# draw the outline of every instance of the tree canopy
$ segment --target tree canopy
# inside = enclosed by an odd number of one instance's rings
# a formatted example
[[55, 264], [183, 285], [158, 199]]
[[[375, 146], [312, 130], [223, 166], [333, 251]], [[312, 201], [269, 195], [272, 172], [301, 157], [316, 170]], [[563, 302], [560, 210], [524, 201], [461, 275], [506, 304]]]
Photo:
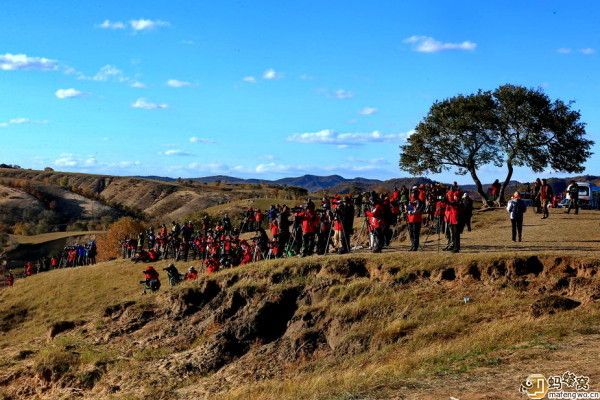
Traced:
[[571, 173], [584, 171], [583, 163], [591, 156], [592, 141], [586, 138], [585, 123], [580, 121], [580, 112], [572, 109], [572, 104], [557, 100], [552, 101], [542, 90], [513, 85], [503, 85], [493, 91], [482, 91], [469, 95], [459, 95], [433, 104], [427, 115], [417, 126], [405, 145], [401, 146], [400, 168], [414, 174], [436, 173], [453, 169], [458, 174], [470, 174], [482, 198], [486, 198], [477, 172], [484, 165], [506, 166], [506, 174], [500, 193], [500, 199], [504, 199], [504, 193], [513, 175], [514, 167], [529, 167], [535, 172], [541, 172], [548, 168], [553, 170]]

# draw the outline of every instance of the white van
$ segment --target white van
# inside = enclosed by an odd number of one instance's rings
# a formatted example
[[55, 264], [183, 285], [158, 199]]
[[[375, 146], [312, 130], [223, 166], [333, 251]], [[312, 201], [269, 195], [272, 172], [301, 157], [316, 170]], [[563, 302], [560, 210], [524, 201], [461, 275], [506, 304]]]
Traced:
[[[577, 182], [579, 189], [579, 203], [580, 207], [585, 208], [599, 208], [600, 204], [598, 204], [598, 197], [600, 193], [600, 187], [596, 186], [591, 183], [587, 182]], [[566, 200], [570, 200], [570, 195], [566, 191]], [[594, 193], [598, 193], [595, 196]]]

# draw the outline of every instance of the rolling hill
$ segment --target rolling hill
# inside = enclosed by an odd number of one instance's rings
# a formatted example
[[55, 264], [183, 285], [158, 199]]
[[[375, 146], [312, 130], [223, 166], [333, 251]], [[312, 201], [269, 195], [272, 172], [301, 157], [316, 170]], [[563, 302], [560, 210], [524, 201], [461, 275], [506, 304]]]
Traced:
[[[477, 213], [474, 232], [465, 233], [464, 254], [452, 255], [435, 251], [435, 239], [427, 240], [424, 252], [408, 253], [406, 245], [395, 243], [393, 250], [381, 254], [355, 253], [350, 255], [272, 260], [229, 269], [169, 288], [164, 277], [161, 291], [143, 295], [138, 284], [143, 266], [122, 260], [87, 267], [57, 270], [18, 280], [14, 287], [0, 291], [0, 397], [15, 399], [199, 399], [238, 400], [353, 399], [520, 399], [519, 385], [531, 373], [558, 374], [567, 370], [590, 377], [593, 386], [600, 378], [597, 360], [600, 341], [600, 261], [597, 257], [600, 213], [587, 210], [577, 217], [558, 214], [541, 222], [536, 214], [527, 213], [525, 243], [511, 243], [505, 210]], [[583, 230], [591, 233], [583, 243], [573, 233]], [[155, 265], [160, 274], [169, 261], [161, 261]], [[180, 271], [197, 263], [177, 263]]]

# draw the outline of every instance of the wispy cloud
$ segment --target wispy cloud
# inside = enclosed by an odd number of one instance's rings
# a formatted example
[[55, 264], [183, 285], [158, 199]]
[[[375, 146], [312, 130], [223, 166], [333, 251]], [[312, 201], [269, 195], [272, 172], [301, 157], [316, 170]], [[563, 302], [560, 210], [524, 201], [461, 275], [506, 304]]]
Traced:
[[359, 111], [359, 114], [365, 116], [369, 116], [374, 114], [377, 113], [378, 109], [373, 107], [365, 107]]
[[183, 150], [177, 149], [170, 149], [162, 152], [160, 154], [167, 156], [183, 156], [181, 157], [187, 156], [191, 156], [191, 153], [187, 152]]
[[145, 31], [157, 29], [157, 28], [170, 26], [170, 22], [159, 20], [154, 20], [141, 18], [136, 20], [131, 20], [130, 23], [131, 28], [135, 31]]
[[352, 92], [344, 89], [337, 89], [333, 94], [334, 97], [341, 100], [348, 99], [352, 98], [354, 95]]
[[121, 30], [126, 28], [126, 27], [125, 23], [118, 21], [111, 21], [107, 19], [101, 23], [97, 25], [100, 28], [104, 29], [117, 30]]
[[210, 139], [193, 136], [189, 138], [190, 143], [213, 144], [216, 142], [214, 140]]
[[562, 47], [555, 50], [560, 54], [571, 54], [575, 52], [576, 51], [584, 55], [592, 55], [596, 53], [596, 49], [590, 47], [575, 49], [575, 50], [571, 48], [566, 47]]
[[122, 169], [126, 169], [132, 167], [141, 165], [140, 161], [127, 161], [105, 162], [99, 161], [96, 156], [92, 155], [88, 156], [79, 156], [72, 153], [62, 153], [54, 160], [50, 162], [53, 166], [61, 168], [74, 168], [86, 170], [99, 170]]
[[128, 23], [121, 21], [113, 21], [106, 19], [101, 23], [96, 26], [102, 29], [113, 30], [123, 30], [129, 28], [134, 32], [148, 31], [157, 29], [157, 28], [170, 26], [170, 23], [166, 21], [141, 18], [139, 19], [130, 20]]
[[405, 43], [411, 44], [414, 51], [426, 53], [432, 53], [449, 50], [474, 51], [478, 45], [471, 41], [466, 41], [454, 43], [455, 42], [445, 42], [439, 41], [431, 37], [427, 36], [414, 35], [404, 40]]
[[32, 57], [25, 54], [16, 54], [6, 53], [0, 56], [0, 70], [8, 71], [19, 70], [34, 70], [49, 71], [58, 69], [58, 61], [42, 57]]
[[167, 86], [174, 88], [179, 88], [190, 87], [194, 86], [194, 84], [190, 82], [174, 79], [170, 79], [166, 82]]
[[141, 89], [146, 88], [146, 85], [144, 83], [137, 81], [132, 81], [130, 84], [130, 85], [132, 88], [136, 88]]
[[394, 142], [399, 143], [405, 141], [409, 133], [384, 134], [379, 131], [374, 131], [370, 133], [341, 133], [328, 129], [315, 132], [302, 133], [291, 135], [286, 139], [291, 142], [310, 144], [322, 144], [342, 146], [349, 146], [362, 145], [370, 143], [379, 143]]
[[10, 126], [16, 125], [33, 124], [45, 124], [48, 122], [45, 120], [39, 120], [35, 121], [28, 118], [19, 117], [17, 118], [13, 118], [6, 121], [0, 121], [0, 128], [6, 128]]
[[256, 78], [253, 76], [246, 76], [242, 79], [244, 82], [251, 83], [256, 83]]
[[132, 108], [149, 110], [164, 109], [168, 108], [168, 104], [164, 103], [157, 103], [149, 101], [144, 98], [138, 98], [135, 102], [131, 104]]
[[99, 71], [92, 77], [91, 76], [91, 80], [98, 81], [105, 81], [114, 80], [120, 82], [125, 82], [129, 80], [120, 69], [115, 66], [111, 65], [106, 65], [101, 67]]
[[263, 79], [268, 80], [273, 80], [281, 78], [281, 74], [274, 69], [272, 68], [268, 68], [270, 69], [265, 70], [262, 75]]
[[66, 99], [82, 97], [84, 93], [76, 89], [72, 88], [67, 88], [69, 89], [59, 89], [55, 92], [55, 96], [59, 99]]

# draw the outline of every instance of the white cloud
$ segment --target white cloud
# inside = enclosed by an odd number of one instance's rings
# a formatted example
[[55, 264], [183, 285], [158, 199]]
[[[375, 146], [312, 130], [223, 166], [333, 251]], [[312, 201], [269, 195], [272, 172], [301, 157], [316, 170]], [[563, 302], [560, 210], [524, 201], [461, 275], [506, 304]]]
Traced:
[[191, 154], [185, 151], [178, 149], [170, 149], [162, 152], [160, 154], [167, 156], [190, 156]]
[[299, 77], [299, 79], [307, 81], [313, 80], [314, 78], [314, 77], [308, 74], [301, 74]]
[[135, 31], [142, 31], [153, 30], [160, 27], [165, 27], [170, 25], [169, 22], [158, 20], [145, 19], [141, 18], [143, 19], [131, 20], [130, 23], [131, 28]]
[[272, 80], [279, 79], [281, 76], [281, 74], [276, 71], [272, 68], [268, 68], [270, 69], [265, 70], [262, 75], [263, 79], [268, 80]]
[[476, 49], [477, 45], [476, 43], [469, 41], [465, 41], [458, 43], [446, 42], [442, 42], [428, 36], [424, 36], [414, 35], [404, 40], [405, 43], [412, 44], [414, 51], [426, 53], [433, 53], [446, 50], [453, 50], [472, 51]]
[[4, 128], [13, 125], [27, 124], [32, 122], [30, 119], [26, 118], [13, 118], [6, 121], [0, 122], [0, 128]]
[[69, 153], [65, 153], [61, 155], [52, 163], [56, 166], [61, 167], [74, 167], [79, 165], [79, 161], [73, 156], [74, 155]]
[[365, 107], [359, 111], [360, 116], [361, 115], [368, 116], [375, 114], [378, 111], [377, 108], [371, 107]]
[[117, 30], [121, 30], [126, 28], [126, 26], [123, 22], [119, 21], [111, 21], [107, 19], [97, 26], [100, 28], [105, 29]]
[[215, 143], [215, 141], [211, 139], [197, 137], [195, 136], [189, 138], [190, 143], [198, 143], [207, 144], [211, 144]]
[[169, 79], [166, 83], [169, 87], [176, 88], [190, 87], [194, 86], [191, 82], [183, 81], [175, 79]]
[[0, 56], [0, 70], [8, 71], [13, 70], [43, 70], [41, 71], [56, 70], [58, 67], [58, 63], [54, 60], [42, 57], [31, 57], [24, 54], [14, 54], [6, 53]]
[[573, 51], [572, 50], [571, 48], [566, 48], [562, 47], [564, 48], [558, 48], [557, 51], [558, 53], [563, 54], [569, 54]]
[[69, 89], [59, 89], [55, 92], [55, 96], [59, 99], [67, 99], [80, 97], [84, 95], [84, 93], [76, 89], [72, 88], [67, 88]]
[[91, 79], [95, 81], [102, 81], [115, 80], [119, 82], [125, 82], [129, 80], [125, 77], [122, 71], [118, 68], [112, 65], [106, 65], [100, 68], [100, 69]]
[[138, 98], [135, 102], [131, 104], [131, 107], [139, 109], [153, 110], [158, 109], [165, 109], [169, 106], [165, 103], [156, 103], [148, 101], [144, 98]]
[[136, 88], [141, 89], [146, 88], [146, 85], [143, 83], [138, 81], [134, 81], [129, 85], [133, 88]]
[[384, 134], [378, 131], [374, 131], [370, 133], [339, 133], [329, 129], [315, 132], [295, 134], [288, 137], [287, 140], [291, 142], [310, 144], [325, 144], [341, 146], [345, 146], [360, 145], [370, 143], [383, 143], [394, 142], [398, 143], [406, 140], [410, 133]]
[[595, 53], [597, 51], [593, 48], [583, 48], [579, 50], [580, 52], [581, 53], [585, 55], [591, 55]]
[[343, 89], [338, 89], [333, 94], [335, 98], [343, 100], [344, 99], [349, 99], [353, 97], [355, 95], [351, 92]]
[[243, 78], [243, 81], [249, 83], [256, 83], [256, 78], [253, 76], [247, 76]]

